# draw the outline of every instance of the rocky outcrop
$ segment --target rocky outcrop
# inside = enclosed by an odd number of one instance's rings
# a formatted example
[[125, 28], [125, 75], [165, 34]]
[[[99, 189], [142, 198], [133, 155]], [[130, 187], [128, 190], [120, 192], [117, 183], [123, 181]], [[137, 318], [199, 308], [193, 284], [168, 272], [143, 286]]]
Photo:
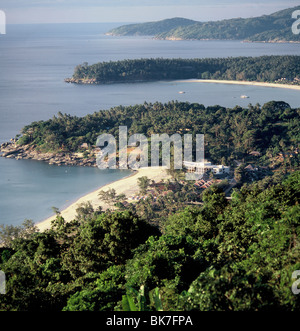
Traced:
[[67, 83], [80, 84], [88, 84], [92, 85], [95, 84], [99, 84], [99, 82], [97, 82], [95, 78], [86, 79], [82, 79], [78, 78], [79, 79], [71, 78], [67, 78], [63, 80]]
[[55, 165], [60, 166], [64, 165], [73, 166], [83, 166], [96, 167], [96, 157], [85, 157], [79, 153], [63, 153], [65, 152], [57, 153], [44, 153], [38, 152], [34, 146], [28, 145], [20, 146], [14, 141], [2, 144], [0, 147], [0, 156], [7, 158], [13, 158], [17, 160], [24, 159], [29, 159], [46, 162], [51, 165]]

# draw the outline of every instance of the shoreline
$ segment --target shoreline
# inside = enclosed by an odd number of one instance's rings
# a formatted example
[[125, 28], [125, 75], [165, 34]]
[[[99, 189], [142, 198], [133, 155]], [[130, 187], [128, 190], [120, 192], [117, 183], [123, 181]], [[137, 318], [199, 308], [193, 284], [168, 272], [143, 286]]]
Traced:
[[243, 81], [219, 80], [199, 79], [192, 79], [188, 80], [176, 80], [177, 82], [186, 83], [210, 83], [225, 84], [242, 85], [257, 86], [264, 87], [279, 88], [283, 88], [296, 90], [300, 90], [300, 85], [282, 84], [262, 82], [250, 81]]
[[[250, 81], [223, 80], [209, 79], [191, 79], [183, 79], [167, 80], [168, 81], [184, 82], [201, 83], [212, 83], [229, 84], [240, 85], [259, 86], [263, 87], [282, 88], [300, 90], [300, 85], [273, 83], [264, 82]], [[166, 80], [153, 80], [123, 81], [99, 82], [95, 81], [92, 79], [88, 80], [80, 79], [66, 78], [65, 81], [67, 83], [82, 85], [102, 85], [119, 84], [123, 84], [130, 83], [128, 84], [144, 83], [164, 81]]]
[[99, 149], [95, 148], [90, 152], [90, 156], [84, 159], [83, 153], [75, 152], [61, 152], [57, 153], [49, 152], [44, 153], [36, 150], [36, 146], [31, 146], [30, 144], [24, 145], [18, 145], [16, 140], [13, 138], [8, 142], [4, 143], [0, 145], [0, 157], [8, 158], [12, 158], [18, 160], [20, 159], [27, 160], [43, 161], [51, 165], [64, 166], [84, 166], [97, 167], [95, 154], [99, 152]]
[[[170, 176], [166, 174], [166, 169], [161, 167], [150, 167], [146, 168], [141, 168], [136, 170], [131, 174], [123, 178], [100, 187], [96, 190], [83, 196], [72, 203], [67, 207], [61, 211], [61, 215], [65, 220], [67, 222], [71, 221], [75, 218], [76, 214], [76, 210], [80, 204], [90, 202], [95, 209], [101, 206], [104, 210], [108, 209], [108, 205], [102, 201], [98, 197], [98, 193], [103, 190], [106, 191], [111, 188], [111, 189], [115, 189], [117, 194], [125, 194], [128, 199], [139, 191], [137, 180], [139, 177], [146, 176], [151, 180], [157, 182], [163, 179], [168, 179]], [[51, 226], [51, 222], [57, 217], [54, 215], [40, 222], [35, 224], [35, 225], [41, 232], [50, 228]]]

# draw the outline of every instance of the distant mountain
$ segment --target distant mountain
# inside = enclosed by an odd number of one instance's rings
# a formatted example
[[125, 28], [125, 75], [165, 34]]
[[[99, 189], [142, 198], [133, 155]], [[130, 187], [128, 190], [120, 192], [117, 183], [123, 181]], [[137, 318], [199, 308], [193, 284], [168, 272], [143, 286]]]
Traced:
[[123, 25], [108, 32], [107, 35], [130, 36], [138, 35], [147, 36], [152, 36], [163, 33], [167, 33], [170, 31], [179, 27], [184, 27], [196, 24], [196, 21], [183, 18], [173, 18], [171, 19], [166, 19], [161, 21], [136, 24]]
[[241, 18], [230, 19], [218, 21], [200, 22], [182, 18], [178, 18], [168, 19], [156, 22], [143, 23], [137, 24], [124, 25], [108, 32], [109, 35], [128, 36], [140, 35], [143, 36], [153, 36], [158, 39], [177, 40], [189, 40], [193, 39], [198, 40], [212, 39], [223, 40], [241, 40], [253, 42], [300, 42], [300, 34], [296, 35], [292, 33], [292, 26], [295, 21], [292, 17], [292, 13], [296, 10], [300, 10], [300, 6], [287, 9], [268, 15], [252, 18], [245, 19]]

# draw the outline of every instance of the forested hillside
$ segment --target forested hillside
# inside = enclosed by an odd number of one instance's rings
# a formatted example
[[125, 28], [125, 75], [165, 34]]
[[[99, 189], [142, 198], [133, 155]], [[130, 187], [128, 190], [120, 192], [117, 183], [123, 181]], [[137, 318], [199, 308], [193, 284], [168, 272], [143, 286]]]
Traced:
[[146, 36], [148, 35], [152, 36], [160, 33], [167, 32], [179, 26], [186, 26], [191, 25], [197, 22], [192, 20], [181, 18], [174, 18], [172, 19], [168, 19], [156, 22], [151, 22], [140, 24], [130, 24], [119, 27], [108, 32], [107, 35], [119, 35], [123, 36], [130, 35], [142, 35]]
[[85, 63], [76, 67], [72, 78], [66, 80], [66, 82], [86, 84], [94, 84], [117, 83], [149, 81], [186, 79], [206, 79], [229, 80], [247, 81], [274, 82], [285, 78], [285, 83], [295, 84], [299, 84], [300, 80], [300, 56], [262, 56], [260, 57], [213, 58], [197, 59], [166, 59], [160, 58], [127, 60], [104, 62], [97, 63], [92, 65]]
[[270, 15], [265, 15], [260, 17], [248, 18], [236, 18], [218, 21], [200, 22], [179, 18], [170, 19], [157, 22], [144, 23], [131, 25], [125, 25], [112, 30], [108, 34], [121, 36], [136, 35], [150, 35], [160, 39], [182, 40], [186, 39], [201, 40], [208, 39], [260, 41], [271, 42], [287, 41], [294, 42], [300, 42], [299, 34], [297, 35], [292, 33], [292, 26], [295, 21], [292, 17], [293, 12], [300, 9], [300, 6], [292, 8], [289, 8]]
[[292, 292], [293, 273], [300, 269], [299, 258], [299, 214], [300, 173], [296, 172], [288, 177], [278, 177], [276, 181], [253, 183], [233, 192], [231, 201], [227, 200], [222, 190], [214, 186], [202, 194], [203, 205], [188, 207], [172, 212], [172, 203], [166, 204], [165, 208], [169, 213], [168, 219], [157, 228], [130, 211], [96, 211], [89, 205], [79, 207], [76, 219], [67, 224], [59, 214], [51, 229], [39, 234], [29, 221], [19, 228], [5, 227], [0, 228], [0, 268], [6, 275], [6, 295], [0, 295], [0, 310], [11, 311], [118, 311], [122, 310], [207, 311], [300, 311], [300, 296]]
[[65, 222], [59, 211], [51, 229], [41, 232], [28, 220], [21, 226], [0, 226], [0, 268], [6, 275], [6, 294], [0, 297], [0, 311], [129, 311], [296, 311], [300, 309], [300, 297], [292, 291], [294, 271], [300, 270], [299, 219], [300, 174], [299, 169], [299, 109], [293, 109], [283, 101], [272, 101], [263, 105], [229, 108], [171, 101], [165, 104], [158, 103], [113, 108], [80, 118], [60, 113], [48, 121], [34, 122], [24, 128], [17, 146], [28, 146], [41, 151], [53, 151], [63, 155], [84, 149], [84, 153], [92, 153], [98, 135], [107, 132], [118, 138], [119, 125], [128, 126], [128, 134], [142, 133], [149, 137], [154, 133], [180, 134], [191, 133], [205, 133], [206, 157], [211, 161], [232, 166], [233, 186], [227, 180], [217, 181], [208, 188], [198, 188], [193, 181], [185, 181], [181, 171], [169, 170], [171, 180], [150, 184], [146, 177], [140, 179], [140, 193], [145, 198], [131, 202], [124, 196], [116, 196], [115, 192], [99, 192], [99, 198], [108, 202], [109, 210], [96, 209], [88, 202], [76, 208], [77, 215], [72, 222]]
[[[262, 106], [250, 104], [248, 108], [237, 107], [233, 108], [227, 108], [217, 105], [208, 107], [195, 103], [172, 102], [164, 104], [160, 103], [138, 105], [125, 107], [116, 107], [109, 110], [100, 111], [81, 118], [60, 113], [51, 119], [46, 121], [35, 122], [25, 127], [18, 141], [18, 146], [29, 145], [42, 152], [66, 153], [84, 151], [88, 154], [93, 152], [93, 148], [99, 135], [103, 133], [109, 133], [118, 139], [119, 133], [119, 126], [128, 126], [128, 136], [137, 133], [143, 133], [149, 140], [152, 134], [159, 134], [166, 133], [170, 135], [177, 133], [205, 134], [205, 157], [217, 164], [224, 163], [230, 165], [235, 160], [246, 158], [253, 151], [259, 152], [261, 156], [254, 161], [266, 166], [282, 166], [295, 169], [299, 164], [299, 156], [298, 151], [300, 139], [299, 132], [299, 120], [300, 110], [291, 108], [287, 103], [271, 101]], [[281, 162], [276, 159], [279, 154], [285, 155], [289, 153], [294, 156], [286, 158]], [[82, 147], [82, 143], [90, 146], [89, 151]]]

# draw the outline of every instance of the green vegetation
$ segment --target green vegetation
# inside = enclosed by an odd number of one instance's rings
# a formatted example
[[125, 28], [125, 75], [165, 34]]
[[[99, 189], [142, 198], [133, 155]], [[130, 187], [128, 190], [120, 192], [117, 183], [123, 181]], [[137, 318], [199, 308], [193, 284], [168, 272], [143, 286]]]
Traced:
[[168, 19], [157, 22], [144, 23], [138, 24], [125, 25], [112, 30], [107, 34], [123, 36], [140, 35], [149, 35], [154, 36], [159, 39], [190, 39], [197, 40], [210, 39], [233, 40], [263, 41], [268, 42], [288, 41], [295, 42], [300, 42], [299, 35], [293, 34], [291, 29], [292, 25], [295, 21], [292, 17], [293, 12], [300, 9], [300, 6], [280, 11], [270, 15], [265, 15], [260, 17], [250, 18], [237, 18], [218, 21], [202, 22], [198, 22], [181, 18]]
[[[151, 134], [161, 134], [165, 133], [171, 136], [175, 133], [184, 134], [189, 133], [194, 135], [201, 133], [205, 135], [205, 157], [215, 164], [224, 164], [236, 168], [234, 161], [239, 160], [244, 164], [245, 162], [254, 163], [258, 166], [267, 166], [273, 169], [296, 169], [299, 165], [299, 109], [292, 109], [287, 103], [271, 101], [262, 106], [258, 105], [250, 105], [246, 108], [239, 107], [231, 108], [225, 108], [219, 105], [206, 107], [200, 104], [174, 101], [165, 104], [159, 103], [138, 105], [125, 107], [121, 106], [113, 108], [107, 111], [100, 111], [81, 118], [74, 116], [60, 114], [49, 120], [32, 123], [23, 129], [23, 136], [18, 140], [19, 145], [30, 144], [37, 150], [46, 152], [53, 151], [62, 154], [79, 151], [83, 142], [93, 146], [100, 134], [109, 133], [118, 139], [119, 133], [119, 126], [128, 126], [128, 136], [138, 133], [144, 133], [147, 138], [151, 138]], [[235, 172], [244, 181], [247, 175], [245, 170], [242, 166]], [[253, 150], [257, 155], [252, 155]]]
[[171, 19], [167, 19], [160, 21], [156, 22], [152, 22], [140, 24], [130, 24], [119, 27], [110, 31], [106, 34], [110, 35], [129, 36], [133, 35], [140, 36], [138, 35], [145, 36], [151, 36], [156, 35], [163, 32], [167, 32], [180, 26], [188, 26], [196, 23], [197, 22], [192, 20], [181, 18], [175, 18]]
[[[109, 210], [94, 209], [90, 202], [79, 206], [74, 221], [66, 222], [56, 208], [56, 218], [50, 229], [40, 233], [29, 220], [19, 227], [0, 226], [0, 268], [6, 275], [6, 295], [0, 296], [0, 310], [51, 311], [267, 311], [298, 311], [300, 307], [300, 296], [292, 293], [293, 272], [300, 269], [300, 221], [299, 198], [300, 194], [299, 147], [299, 109], [292, 109], [287, 103], [271, 101], [262, 106], [226, 108], [219, 106], [205, 107], [199, 104], [172, 102], [165, 104], [158, 103], [115, 108], [80, 118], [61, 114], [51, 120], [36, 122], [24, 128], [19, 144], [30, 144], [42, 150], [56, 150], [60, 153], [76, 152], [84, 142], [92, 146], [99, 134], [106, 132], [118, 137], [118, 126], [128, 126], [128, 135], [142, 131], [148, 138], [154, 133], [206, 134], [206, 157], [211, 161], [232, 166], [236, 184], [234, 189], [226, 179], [207, 188], [199, 188], [193, 181], [185, 181], [181, 171], [170, 169], [171, 179], [161, 183], [152, 182], [146, 177], [139, 177], [139, 188], [144, 197], [137, 201], [132, 201], [112, 190], [100, 192], [99, 199], [109, 202]], [[253, 163], [253, 171], [245, 166]]]
[[[231, 178], [220, 180], [208, 187], [184, 179], [183, 172], [170, 169], [171, 180], [156, 183], [143, 176], [138, 179], [140, 199], [129, 202], [125, 195], [118, 195], [114, 189], [99, 192], [99, 198], [109, 205], [109, 210], [95, 209], [90, 202], [78, 206], [76, 217], [70, 222], [66, 222], [57, 208], [53, 207], [56, 217], [50, 228], [41, 233], [29, 219], [20, 226], [0, 226], [0, 269], [6, 276], [6, 295], [0, 295], [0, 311], [272, 311], [300, 311], [300, 296], [292, 293], [293, 273], [300, 268], [300, 218], [299, 121], [300, 109], [293, 109], [284, 101], [272, 101], [260, 106], [226, 108], [218, 105], [206, 107], [200, 104], [174, 101], [164, 104], [158, 102], [126, 107], [121, 106], [89, 115], [81, 118], [60, 113], [47, 121], [34, 122], [24, 128], [17, 144], [39, 152], [53, 152], [64, 157], [71, 153], [81, 152], [86, 157], [95, 156], [97, 136], [107, 132], [118, 138], [120, 126], [127, 126], [129, 135], [142, 132], [149, 140], [152, 134], [205, 134], [205, 158], [214, 163], [232, 166]], [[299, 82], [300, 62], [297, 56], [267, 56], [258, 58], [196, 59], [151, 59], [131, 60], [76, 66], [72, 82], [102, 83], [196, 78], [263, 81]], [[202, 38], [270, 40], [292, 40], [287, 29], [291, 24], [290, 9], [268, 16], [251, 19], [241, 19], [202, 23], [181, 19], [168, 20], [144, 25], [131, 25], [130, 29], [122, 28], [121, 33], [159, 34], [160, 38]]]
[[78, 83], [99, 84], [167, 80], [190, 79], [206, 79], [229, 80], [248, 81], [271, 82], [275, 82], [284, 78], [291, 83], [299, 83], [300, 75], [300, 56], [262, 56], [260, 57], [213, 58], [199, 59], [164, 59], [160, 58], [152, 59], [141, 59], [103, 62], [90, 65], [86, 63], [76, 66], [72, 79], [66, 79], [67, 82]]
[[298, 311], [300, 307], [300, 296], [294, 295], [291, 290], [293, 272], [300, 269], [299, 258], [300, 249], [299, 242], [299, 193], [300, 171], [288, 176], [282, 176], [277, 184], [261, 182], [246, 185], [232, 193], [232, 200], [226, 200], [223, 191], [214, 187], [206, 191], [202, 198], [203, 205], [185, 207], [172, 213], [158, 228], [150, 225], [139, 216], [129, 211], [94, 211], [89, 208], [72, 222], [66, 223], [59, 214], [49, 230], [42, 232], [26, 231], [28, 224], [24, 228], [23, 235], [8, 240], [7, 235], [1, 236], [0, 269], [4, 271], [7, 279], [6, 286], [7, 294], [0, 296], [0, 310], [53, 311], [118, 311], [122, 310], [207, 311]]
[[140, 189], [140, 193], [142, 194], [146, 194], [148, 186], [149, 186], [150, 180], [145, 176], [138, 178], [138, 184]]

